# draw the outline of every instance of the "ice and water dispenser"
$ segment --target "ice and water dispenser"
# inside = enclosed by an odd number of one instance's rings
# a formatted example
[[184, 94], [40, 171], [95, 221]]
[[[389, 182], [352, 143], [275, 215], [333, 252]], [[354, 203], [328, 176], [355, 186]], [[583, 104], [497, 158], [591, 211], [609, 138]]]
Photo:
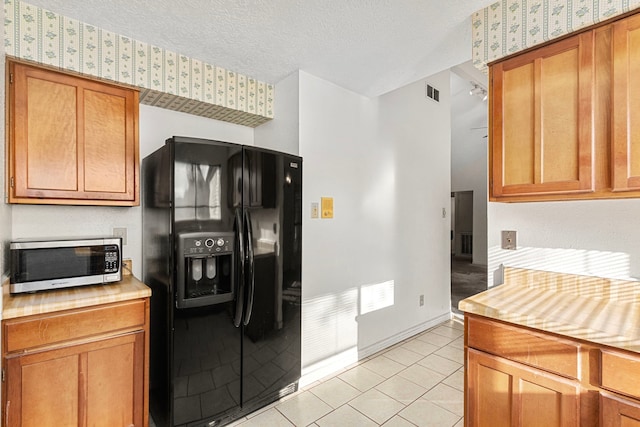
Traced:
[[197, 307], [221, 303], [233, 300], [234, 233], [217, 232], [190, 232], [178, 234], [177, 242], [178, 246], [177, 275], [177, 292], [176, 307], [181, 308]]

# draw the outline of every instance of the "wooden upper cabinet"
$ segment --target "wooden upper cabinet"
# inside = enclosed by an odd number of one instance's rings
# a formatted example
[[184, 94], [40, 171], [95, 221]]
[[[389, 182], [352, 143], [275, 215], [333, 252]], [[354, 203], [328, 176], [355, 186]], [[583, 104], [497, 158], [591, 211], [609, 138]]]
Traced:
[[490, 164], [491, 169], [490, 190], [491, 197], [573, 193], [594, 191], [594, 133], [593, 129], [594, 95], [593, 83], [594, 73], [594, 33], [590, 31], [560, 41], [498, 63], [491, 67], [491, 98], [490, 109], [491, 131]]
[[612, 156], [613, 160], [612, 173], [612, 191], [621, 191], [640, 190], [640, 15], [634, 15], [630, 17], [617, 22], [613, 26], [613, 99]]
[[10, 180], [9, 203], [73, 204], [112, 205], [130, 206], [139, 204], [138, 94], [136, 90], [93, 80], [9, 60], [9, 126], [10, 142], [9, 159]]

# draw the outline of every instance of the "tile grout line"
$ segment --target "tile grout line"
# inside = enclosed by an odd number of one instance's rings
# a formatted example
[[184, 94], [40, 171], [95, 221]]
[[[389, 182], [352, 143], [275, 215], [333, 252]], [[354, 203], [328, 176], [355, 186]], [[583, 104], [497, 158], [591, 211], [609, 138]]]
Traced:
[[[307, 392], [331, 409], [314, 420], [309, 420], [309, 426], [322, 425], [319, 421], [342, 408], [352, 410], [379, 426], [389, 422], [397, 417], [414, 426], [417, 425], [399, 414], [420, 400], [427, 402], [458, 419], [453, 425], [459, 425], [464, 418], [439, 404], [424, 397], [440, 385], [450, 390], [454, 393], [465, 393], [457, 387], [454, 376], [458, 375], [465, 366], [458, 359], [455, 353], [464, 351], [453, 344], [462, 337], [462, 326], [458, 328], [449, 326], [454, 321], [446, 321], [429, 329], [417, 334], [350, 365], [332, 374], [318, 380], [274, 403], [244, 418], [245, 420], [233, 425], [243, 426], [256, 425], [251, 423], [252, 419], [257, 416], [273, 409], [288, 422], [295, 426], [294, 421], [281, 410], [283, 403]], [[353, 404], [356, 399], [374, 390], [402, 406], [380, 424], [364, 411], [356, 408]], [[405, 404], [377, 387], [395, 378], [399, 378], [424, 389], [420, 395]], [[311, 390], [335, 379], [339, 380], [339, 387], [347, 386], [358, 393], [335, 407]], [[364, 368], [365, 371], [382, 378], [380, 382], [363, 390], [355, 384], [341, 376], [357, 368]], [[405, 377], [400, 374], [414, 367], [423, 368], [430, 373], [443, 378], [429, 387], [414, 380]], [[401, 369], [390, 376], [386, 376], [364, 365], [376, 359], [380, 362], [401, 365]], [[437, 370], [430, 366], [419, 364], [432, 356], [458, 365], [453, 371], [446, 373]], [[417, 341], [433, 346], [434, 350], [426, 354], [404, 347], [407, 343]], [[433, 334], [441, 344], [435, 344], [429, 341], [425, 334]], [[403, 351], [408, 356], [409, 360], [420, 357], [409, 365], [402, 356]], [[399, 354], [386, 354], [399, 349], [404, 350]], [[446, 355], [436, 353], [444, 349]], [[454, 404], [457, 400], [444, 399]], [[442, 369], [449, 371], [446, 367]], [[444, 382], [448, 380], [451, 384]], [[405, 360], [405, 363], [398, 361]], [[445, 344], [443, 340], [448, 340]]]

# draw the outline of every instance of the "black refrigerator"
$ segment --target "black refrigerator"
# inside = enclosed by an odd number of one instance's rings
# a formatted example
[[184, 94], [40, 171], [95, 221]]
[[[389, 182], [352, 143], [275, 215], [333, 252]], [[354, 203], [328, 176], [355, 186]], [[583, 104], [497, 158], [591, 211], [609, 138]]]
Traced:
[[150, 413], [157, 426], [219, 426], [230, 422], [295, 391], [301, 374], [301, 240], [302, 218], [302, 159], [288, 154], [225, 142], [175, 136], [142, 161], [143, 280], [152, 290], [150, 310]]

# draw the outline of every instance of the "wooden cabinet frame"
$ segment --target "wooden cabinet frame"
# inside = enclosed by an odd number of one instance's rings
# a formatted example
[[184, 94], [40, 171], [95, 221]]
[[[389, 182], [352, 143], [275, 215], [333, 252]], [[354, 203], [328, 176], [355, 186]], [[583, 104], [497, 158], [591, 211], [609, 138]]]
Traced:
[[31, 63], [9, 59], [7, 63], [7, 162], [9, 203], [105, 205], [132, 206], [139, 204], [138, 90], [35, 65]]
[[640, 97], [638, 93], [640, 89], [640, 15], [635, 15], [615, 23], [613, 27], [613, 74], [612, 84], [613, 88], [612, 107], [613, 124], [612, 129], [612, 155], [613, 159], [612, 174], [612, 185], [613, 191], [627, 191], [640, 190]]
[[109, 427], [127, 421], [127, 426], [146, 427], [148, 422], [149, 300], [145, 298], [70, 310], [3, 320], [3, 386], [2, 425], [7, 427], [60, 425], [95, 426]]
[[[578, 35], [496, 64], [490, 69], [491, 101], [490, 105], [491, 131], [490, 158], [490, 191], [492, 197], [525, 195], [530, 194], [547, 194], [592, 191], [594, 187], [593, 170], [593, 158], [594, 144], [593, 123], [594, 93], [593, 86], [594, 64], [594, 34], [590, 32]], [[577, 98], [575, 102], [577, 106], [577, 123], [567, 123], [567, 126], [575, 126], [578, 147], [575, 160], [577, 167], [577, 179], [571, 180], [550, 181], [545, 178], [544, 157], [548, 144], [558, 142], [553, 140], [547, 141], [544, 133], [545, 100], [542, 95], [544, 82], [543, 75], [546, 60], [575, 49], [577, 52]], [[533, 115], [530, 125], [532, 134], [528, 134], [527, 129], [522, 129], [521, 135], [505, 134], [506, 125], [502, 118], [509, 113], [506, 109], [516, 107], [504, 104], [506, 95], [504, 85], [505, 73], [526, 66], [532, 69], [530, 73], [532, 104], [522, 108], [530, 108]], [[527, 167], [531, 167], [533, 172], [529, 183], [510, 184], [506, 182], [505, 171], [507, 167], [505, 156], [507, 137], [510, 144], [517, 146], [516, 139], [523, 138], [532, 138], [533, 148]], [[523, 157], [517, 157], [516, 161], [523, 161]], [[514, 147], [512, 151], [519, 151]], [[555, 96], [561, 97], [562, 93]]]
[[600, 427], [626, 427], [640, 424], [640, 402], [620, 397], [610, 393], [602, 392], [600, 398], [600, 408], [601, 406], [600, 423]]
[[[566, 427], [578, 426], [580, 418], [580, 402], [581, 388], [579, 382], [539, 370], [473, 349], [468, 349], [467, 389], [465, 393], [469, 396], [465, 422], [467, 426], [485, 426], [489, 427], [531, 425]], [[548, 408], [543, 405], [553, 402]]]
[[[640, 99], [637, 95], [640, 90], [640, 13], [634, 11], [568, 36], [491, 64], [489, 70], [489, 201], [509, 202], [631, 198], [640, 198]], [[553, 174], [552, 178], [571, 176], [569, 180], [546, 179], [543, 160], [546, 144], [543, 132], [550, 132], [543, 119], [545, 107], [540, 94], [541, 64], [546, 58], [573, 46], [579, 46], [579, 112], [576, 119], [579, 133], [579, 150], [571, 143], [565, 152], [559, 151], [557, 163], [562, 164], [564, 158], [572, 159], [571, 164], [564, 170], [552, 163], [552, 170], [561, 171]], [[504, 72], [529, 63], [533, 71], [513, 74], [525, 81], [531, 80], [535, 85], [531, 92], [536, 101], [516, 102], [517, 94], [505, 100], [505, 93], [512, 93], [517, 84], [504, 89]], [[531, 108], [530, 120], [522, 119], [518, 114], [504, 117], [505, 113], [520, 108]], [[561, 106], [563, 92], [559, 87], [557, 96], [547, 97]], [[505, 148], [512, 144], [511, 161], [506, 160]], [[524, 147], [522, 156], [513, 156], [514, 148]], [[578, 176], [573, 176], [574, 158], [578, 159]], [[528, 179], [513, 175], [513, 171], [524, 173]], [[556, 119], [553, 128], [563, 130]], [[562, 147], [563, 138], [559, 138], [557, 144]], [[505, 133], [505, 125], [512, 127]], [[568, 103], [573, 110], [574, 101]]]
[[[143, 426], [145, 418], [143, 400], [144, 368], [144, 332], [137, 332], [113, 338], [104, 339], [91, 343], [65, 347], [60, 349], [7, 357], [6, 369], [8, 381], [7, 394], [5, 398], [5, 427], [33, 425], [44, 425], [52, 420], [49, 411], [54, 406], [71, 417], [69, 421], [77, 421], [77, 426], [104, 425], [113, 406], [132, 405], [126, 410], [131, 413], [132, 425]], [[119, 378], [120, 383], [113, 387], [109, 386], [113, 379], [106, 380], [100, 377], [110, 367], [97, 365], [91, 362], [93, 355], [100, 355], [101, 351], [107, 355], [132, 356], [135, 363], [130, 366], [130, 378]], [[54, 392], [59, 389], [41, 377], [42, 384], [27, 383], [23, 380], [25, 372], [32, 366], [43, 366], [37, 372], [47, 375], [56, 374], [55, 369], [42, 372], [49, 363], [58, 368], [71, 367], [71, 373], [59, 368], [59, 373], [69, 373], [68, 377], [60, 379], [75, 386], [76, 394], [60, 395]], [[117, 394], [118, 386], [130, 386], [130, 391], [135, 398], [129, 402], [126, 394]], [[22, 411], [22, 403], [26, 399], [31, 404], [26, 412]], [[21, 414], [29, 414], [29, 419], [24, 419]], [[47, 395], [49, 400], [42, 399], [42, 394]], [[115, 359], [114, 365], [122, 361]], [[54, 417], [60, 422], [62, 417]]]
[[640, 375], [640, 355], [630, 351], [598, 344], [467, 313], [465, 317], [465, 427], [538, 425], [543, 426], [619, 427], [640, 425], [640, 389], [637, 384], [637, 379]]

